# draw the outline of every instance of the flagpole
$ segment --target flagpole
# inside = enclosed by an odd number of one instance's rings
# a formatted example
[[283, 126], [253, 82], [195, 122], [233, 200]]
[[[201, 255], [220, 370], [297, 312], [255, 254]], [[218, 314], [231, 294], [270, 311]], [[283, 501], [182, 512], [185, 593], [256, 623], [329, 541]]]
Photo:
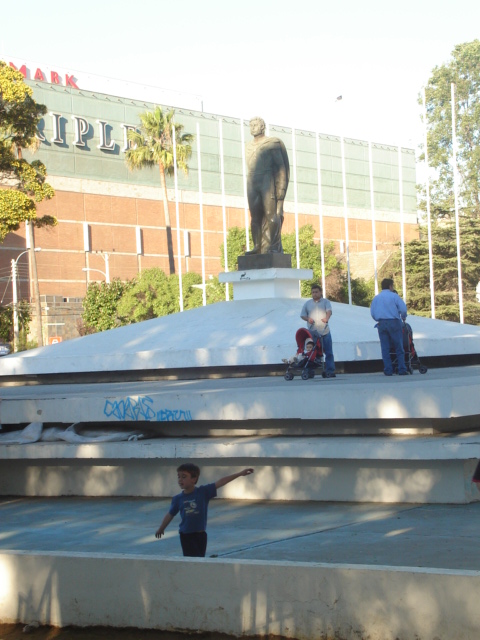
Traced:
[[341, 148], [341, 158], [342, 174], [343, 196], [344, 215], [345, 235], [345, 245], [347, 268], [348, 300], [349, 305], [352, 305], [351, 273], [350, 270], [349, 241], [348, 218], [347, 190], [346, 185], [345, 147], [343, 133], [340, 138]]
[[404, 215], [403, 192], [403, 177], [402, 154], [402, 149], [400, 145], [398, 147], [399, 182], [399, 189], [401, 228], [401, 254], [402, 272], [403, 294], [403, 299], [406, 304], [406, 274], [405, 251], [404, 224]]
[[[226, 210], [225, 201], [225, 184], [224, 161], [223, 134], [223, 126], [222, 117], [219, 120], [219, 133], [220, 155], [221, 190], [222, 202], [223, 233], [224, 243], [224, 254], [225, 272], [229, 272], [228, 263], [227, 238]], [[226, 301], [229, 301], [229, 284], [226, 282]]]
[[374, 278], [374, 288], [375, 294], [378, 294], [378, 276], [377, 265], [376, 242], [376, 231], [375, 210], [374, 191], [373, 168], [373, 161], [372, 144], [370, 140], [368, 144], [369, 152], [369, 169], [370, 191], [371, 210], [372, 232], [372, 252], [373, 256]]
[[430, 189], [429, 180], [428, 148], [427, 124], [426, 97], [425, 86], [422, 89], [423, 110], [424, 128], [424, 148], [426, 172], [426, 195], [427, 217], [428, 244], [429, 256], [430, 285], [431, 307], [431, 315], [432, 319], [435, 319], [435, 302], [434, 289], [433, 266], [432, 238], [431, 227]]
[[324, 247], [323, 211], [322, 183], [321, 176], [321, 162], [319, 134], [317, 131], [316, 136], [316, 146], [317, 168], [318, 201], [319, 211], [320, 242], [321, 254], [322, 287], [323, 295], [326, 298], [325, 260]]
[[172, 142], [173, 148], [174, 170], [175, 203], [176, 213], [177, 235], [178, 270], [179, 282], [179, 300], [180, 312], [183, 312], [184, 308], [183, 301], [183, 291], [182, 268], [181, 246], [180, 239], [179, 207], [178, 188], [178, 174], [176, 150], [176, 135], [175, 126], [173, 123], [172, 128]]
[[294, 189], [294, 203], [295, 225], [296, 258], [297, 268], [300, 269], [300, 256], [299, 239], [298, 216], [298, 203], [297, 180], [296, 150], [295, 137], [295, 130], [292, 126], [292, 145], [293, 167]]
[[203, 198], [202, 187], [201, 164], [200, 132], [199, 123], [196, 123], [197, 145], [198, 171], [199, 201], [200, 221], [201, 243], [201, 256], [202, 278], [202, 292], [203, 306], [206, 306], [206, 290], [205, 267], [204, 233], [203, 214]]
[[451, 82], [451, 99], [452, 121], [453, 174], [454, 178], [454, 190], [455, 212], [456, 239], [457, 251], [458, 290], [460, 323], [464, 324], [463, 293], [462, 273], [461, 262], [460, 231], [459, 224], [458, 184], [458, 176], [457, 153], [458, 149], [457, 145], [456, 126], [456, 115], [455, 84]]
[[244, 124], [244, 120], [242, 118], [240, 121], [241, 136], [242, 158], [243, 187], [244, 193], [244, 202], [245, 222], [246, 244], [246, 250], [249, 251], [250, 249], [249, 236], [249, 217], [248, 215], [249, 211], [248, 207], [247, 188], [246, 166], [245, 149]]

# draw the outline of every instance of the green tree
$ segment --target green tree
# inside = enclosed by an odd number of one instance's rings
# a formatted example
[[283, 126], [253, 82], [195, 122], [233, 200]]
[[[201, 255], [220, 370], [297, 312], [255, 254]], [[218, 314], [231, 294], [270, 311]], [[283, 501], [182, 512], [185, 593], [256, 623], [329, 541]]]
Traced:
[[[178, 275], [172, 274], [168, 276], [159, 268], [152, 268], [144, 271], [131, 281], [130, 285], [118, 302], [117, 313], [122, 324], [129, 324], [164, 316], [179, 312], [180, 308], [179, 299], [180, 293]], [[187, 273], [182, 276], [182, 285], [184, 305], [184, 309], [187, 310], [201, 306], [203, 298], [201, 288], [194, 286], [201, 284], [202, 279], [200, 275], [195, 273]], [[209, 282], [207, 283], [207, 298], [210, 290]], [[213, 291], [211, 297], [215, 296]]]
[[[458, 146], [457, 161], [460, 179], [459, 190], [459, 200], [463, 215], [479, 218], [480, 212], [480, 40], [456, 45], [448, 62], [434, 68], [425, 89], [429, 165], [436, 170], [436, 178], [430, 183], [431, 211], [433, 218], [451, 218], [454, 214], [453, 170], [451, 161], [452, 157], [452, 132], [451, 83], [455, 84], [456, 103], [455, 108], [456, 134]], [[425, 200], [422, 197], [421, 208], [426, 209]]]
[[22, 221], [31, 220], [39, 226], [56, 224], [56, 219], [49, 215], [37, 220], [36, 203], [53, 197], [55, 191], [46, 181], [46, 167], [39, 161], [27, 162], [22, 156], [22, 149], [35, 149], [37, 142], [35, 136], [38, 123], [47, 110], [45, 106], [37, 104], [32, 97], [32, 89], [25, 84], [23, 75], [0, 60], [0, 231], [0, 243], [7, 234], [18, 229]]
[[[19, 325], [19, 339], [17, 347], [17, 351], [22, 351], [26, 349], [38, 345], [30, 345], [27, 341], [27, 339], [31, 317], [30, 307], [27, 301], [21, 300], [18, 304], [17, 309]], [[12, 306], [0, 307], [0, 339], [5, 342], [13, 344], [13, 310]]]
[[118, 319], [117, 309], [118, 303], [126, 291], [130, 286], [130, 282], [123, 282], [116, 278], [111, 283], [99, 282], [91, 282], [87, 289], [86, 295], [83, 301], [83, 312], [82, 317], [85, 333], [98, 332], [108, 330], [120, 326], [121, 322]]
[[137, 277], [131, 281], [131, 285], [122, 297], [118, 304], [117, 311], [122, 324], [127, 324], [139, 322], [161, 316], [167, 315], [175, 312], [175, 303], [171, 288], [172, 284], [169, 280], [168, 276], [159, 268], [152, 268], [144, 271]]
[[[299, 229], [300, 267], [312, 269], [313, 273], [312, 280], [301, 282], [301, 295], [309, 298], [311, 283], [322, 283], [321, 262], [321, 248], [314, 240], [315, 231], [312, 225], [308, 224]], [[346, 271], [343, 261], [336, 256], [334, 242], [324, 243], [324, 256], [327, 297], [333, 301], [348, 302], [348, 292]], [[237, 269], [237, 257], [245, 253], [246, 247], [246, 236], [244, 228], [233, 227], [228, 230], [227, 243], [227, 256], [229, 272]], [[369, 306], [374, 295], [374, 279], [367, 281], [360, 278], [351, 280], [353, 303], [360, 306]], [[284, 252], [292, 255], [292, 267], [296, 269], [296, 245], [295, 232], [281, 235]], [[217, 289], [217, 301], [225, 298], [224, 288], [222, 299], [221, 294], [221, 289]], [[224, 251], [222, 243], [221, 250], [221, 263], [224, 268]], [[253, 243], [250, 234], [250, 243]]]
[[13, 310], [11, 306], [2, 307], [0, 309], [0, 339], [5, 342], [13, 342]]
[[[38, 343], [35, 341], [28, 342], [28, 338], [29, 328], [31, 320], [31, 311], [29, 303], [25, 300], [21, 300], [18, 304], [17, 310], [19, 325], [19, 339], [17, 347], [17, 351], [23, 351], [28, 349], [37, 347]], [[12, 314], [12, 325], [13, 323], [13, 312]], [[13, 338], [13, 330], [12, 332], [12, 340]]]
[[[227, 252], [228, 270], [233, 271], [237, 270], [237, 261], [238, 257], [244, 254], [247, 247], [246, 236], [246, 232], [245, 228], [237, 227], [231, 227], [227, 233]], [[222, 268], [225, 269], [225, 258], [224, 245], [222, 242], [220, 249], [220, 255]], [[249, 238], [250, 246], [253, 246], [253, 241], [250, 229], [249, 230]]]
[[[432, 248], [435, 303], [435, 316], [439, 319], [454, 321], [459, 321], [458, 277], [455, 222], [451, 222], [432, 225]], [[427, 317], [431, 317], [430, 276], [428, 243], [424, 229], [420, 239], [405, 243], [405, 260], [407, 304], [410, 313]], [[480, 220], [462, 218], [460, 223], [463, 300], [465, 322], [471, 324], [480, 324], [480, 304], [476, 301], [475, 290], [480, 277]], [[398, 249], [380, 270], [380, 278], [392, 277], [399, 292], [403, 289], [400, 248]]]
[[[322, 283], [321, 260], [321, 245], [314, 242], [314, 229], [312, 225], [308, 224], [299, 229], [300, 267], [314, 270], [312, 280], [301, 282], [301, 293], [302, 297], [310, 297], [310, 288], [312, 283]], [[324, 255], [326, 286], [326, 293], [330, 299], [337, 300], [341, 294], [343, 287], [344, 271], [343, 264], [336, 257], [334, 251], [334, 242], [324, 244]], [[282, 234], [282, 241], [284, 252], [292, 255], [292, 267], [297, 268], [296, 251], [296, 241], [295, 232]]]
[[164, 208], [170, 273], [174, 274], [175, 270], [171, 223], [168, 205], [168, 199], [166, 181], [166, 177], [174, 174], [174, 163], [172, 131], [172, 125], [175, 125], [176, 153], [177, 167], [188, 173], [188, 161], [191, 156], [194, 137], [191, 133], [183, 133], [184, 126], [174, 121], [175, 112], [173, 109], [166, 111], [158, 107], [152, 112], [145, 112], [139, 115], [141, 123], [139, 130], [128, 130], [128, 139], [132, 144], [131, 148], [127, 150], [125, 157], [128, 167], [133, 170], [157, 165], [159, 169], [161, 190]]
[[7, 234], [18, 229], [22, 221], [33, 221], [27, 227], [27, 237], [31, 248], [29, 255], [33, 278], [34, 295], [37, 318], [37, 344], [43, 345], [40, 296], [37, 272], [37, 266], [34, 248], [32, 224], [39, 226], [56, 225], [57, 221], [52, 215], [37, 219], [36, 204], [54, 196], [54, 190], [46, 181], [46, 168], [39, 160], [29, 162], [22, 157], [22, 150], [27, 148], [33, 151], [37, 145], [35, 135], [39, 121], [46, 112], [46, 107], [35, 102], [32, 97], [32, 89], [25, 84], [23, 75], [0, 60], [0, 243]]
[[[375, 283], [374, 278], [367, 280], [360, 278], [351, 278], [352, 302], [354, 306], [360, 306], [369, 307], [375, 294]], [[343, 297], [342, 302], [348, 302], [348, 284], [345, 277], [345, 281], [343, 291]]]

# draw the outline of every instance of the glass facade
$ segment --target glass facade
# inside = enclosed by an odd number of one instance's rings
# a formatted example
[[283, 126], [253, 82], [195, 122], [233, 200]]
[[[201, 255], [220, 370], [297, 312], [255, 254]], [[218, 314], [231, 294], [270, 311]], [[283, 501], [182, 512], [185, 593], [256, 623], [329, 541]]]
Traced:
[[[42, 141], [36, 156], [46, 164], [49, 175], [159, 187], [158, 168], [130, 171], [125, 164], [125, 147], [126, 127], [138, 127], [140, 113], [154, 109], [155, 104], [54, 85], [29, 81], [34, 91], [35, 100], [46, 105], [49, 110], [40, 123], [39, 131]], [[320, 158], [322, 203], [336, 207], [343, 207], [343, 191], [340, 137], [295, 129], [295, 160], [293, 156], [292, 129], [269, 125], [269, 135], [281, 138], [288, 151], [291, 167], [296, 163], [298, 203], [318, 205], [319, 196], [317, 176], [317, 135]], [[184, 125], [184, 131], [195, 134], [198, 122], [200, 134], [202, 181], [203, 193], [221, 194], [219, 119], [222, 119], [225, 182], [226, 196], [244, 196], [243, 180], [241, 123], [239, 119], [176, 108], [176, 120]], [[374, 203], [376, 211], [400, 212], [399, 157], [398, 148], [386, 145], [372, 144]], [[345, 138], [345, 158], [347, 202], [349, 208], [371, 210], [369, 150], [369, 143]], [[403, 208], [406, 213], [416, 213], [415, 156], [413, 149], [401, 149], [403, 195]], [[179, 189], [187, 191], [198, 191], [197, 139], [193, 147], [188, 177], [179, 172]], [[294, 198], [293, 170], [286, 200], [292, 202]], [[251, 139], [247, 121], [243, 125], [245, 143]], [[173, 179], [169, 179], [168, 187], [173, 187]]]

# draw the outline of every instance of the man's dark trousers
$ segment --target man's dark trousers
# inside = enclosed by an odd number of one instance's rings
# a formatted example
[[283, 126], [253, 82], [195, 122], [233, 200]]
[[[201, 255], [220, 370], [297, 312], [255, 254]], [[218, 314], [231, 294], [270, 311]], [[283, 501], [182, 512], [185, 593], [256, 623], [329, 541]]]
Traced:
[[393, 375], [393, 366], [390, 353], [391, 344], [397, 356], [398, 374], [406, 373], [405, 354], [403, 343], [403, 322], [399, 319], [383, 319], [378, 321], [377, 327], [381, 346], [382, 357], [384, 364], [384, 373], [387, 375]]

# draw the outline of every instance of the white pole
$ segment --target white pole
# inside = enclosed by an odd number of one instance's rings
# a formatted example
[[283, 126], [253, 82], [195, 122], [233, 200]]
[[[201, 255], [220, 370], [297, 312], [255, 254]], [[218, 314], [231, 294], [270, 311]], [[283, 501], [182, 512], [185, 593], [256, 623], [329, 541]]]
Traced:
[[451, 99], [452, 121], [453, 165], [454, 187], [455, 214], [456, 232], [457, 256], [458, 284], [459, 309], [460, 321], [463, 325], [464, 321], [463, 294], [461, 259], [460, 237], [459, 220], [458, 189], [458, 176], [457, 153], [458, 149], [457, 145], [456, 126], [456, 115], [455, 111], [456, 107], [455, 92], [455, 84], [451, 82]]
[[432, 237], [431, 230], [430, 190], [429, 183], [428, 145], [427, 126], [426, 98], [425, 86], [422, 89], [424, 127], [424, 146], [425, 156], [426, 178], [426, 195], [427, 217], [428, 242], [429, 254], [430, 285], [431, 305], [431, 315], [432, 319], [435, 319], [435, 303], [434, 290], [433, 267]]
[[110, 276], [109, 259], [109, 255], [110, 254], [106, 253], [102, 255], [104, 255], [105, 267], [106, 273], [105, 275], [107, 284], [110, 284]]
[[349, 305], [352, 305], [351, 275], [350, 270], [349, 245], [348, 220], [347, 190], [346, 185], [345, 151], [344, 138], [342, 133], [340, 141], [341, 141], [341, 155], [342, 173], [343, 195], [344, 212], [345, 230], [346, 249], [347, 271], [348, 297]]
[[248, 252], [250, 250], [249, 235], [249, 215], [247, 192], [246, 162], [245, 153], [244, 121], [243, 119], [240, 120], [241, 136], [242, 158], [243, 184], [244, 194], [245, 227], [246, 237], [246, 248]]
[[[229, 272], [228, 263], [227, 240], [226, 206], [225, 205], [225, 186], [224, 163], [223, 133], [223, 122], [221, 117], [219, 120], [219, 133], [220, 155], [221, 190], [222, 200], [223, 231], [224, 245], [224, 254], [225, 272]], [[226, 282], [226, 301], [229, 301], [229, 286]]]
[[12, 259], [11, 261], [12, 275], [12, 286], [13, 316], [14, 334], [13, 347], [14, 352], [18, 346], [19, 338], [18, 305], [17, 278], [17, 265], [16, 260]]
[[324, 242], [323, 215], [322, 183], [321, 176], [321, 160], [320, 151], [319, 134], [317, 131], [316, 136], [316, 148], [317, 170], [318, 201], [319, 209], [320, 244], [321, 250], [321, 260], [322, 282], [323, 297], [327, 297], [326, 290], [325, 267]]
[[406, 274], [405, 251], [404, 222], [403, 186], [403, 175], [402, 152], [402, 148], [399, 144], [398, 149], [399, 182], [400, 215], [401, 223], [401, 253], [402, 271], [403, 293], [403, 299], [405, 303], [407, 302], [406, 295]]
[[199, 123], [196, 123], [197, 145], [198, 171], [199, 199], [200, 220], [201, 242], [201, 254], [202, 278], [203, 306], [206, 306], [206, 291], [205, 268], [204, 236], [203, 213], [203, 196], [202, 189], [201, 166], [200, 132]]
[[179, 304], [180, 312], [183, 312], [184, 308], [183, 299], [183, 290], [182, 267], [182, 259], [181, 250], [180, 233], [179, 210], [178, 183], [178, 173], [176, 149], [176, 134], [175, 125], [172, 123], [172, 141], [174, 165], [174, 178], [175, 200], [176, 215], [177, 235], [178, 272], [179, 280]]
[[373, 167], [373, 163], [372, 142], [369, 140], [369, 168], [370, 190], [371, 209], [372, 229], [372, 248], [374, 272], [374, 286], [375, 294], [378, 294], [378, 274], [377, 265], [376, 242], [376, 232], [375, 209], [374, 190]]
[[[30, 254], [31, 248], [24, 251], [18, 255], [16, 259], [11, 259], [11, 268], [12, 272], [11, 276], [12, 280], [12, 302], [13, 308], [14, 342], [14, 352], [16, 347], [18, 347], [19, 335], [18, 305], [17, 276], [17, 264], [20, 257], [29, 252]], [[34, 252], [38, 252], [42, 250], [39, 246], [38, 248], [34, 248]], [[30, 247], [33, 247], [32, 243], [30, 243]]]
[[298, 217], [298, 204], [297, 181], [296, 152], [295, 135], [295, 130], [296, 129], [292, 128], [292, 145], [293, 167], [294, 189], [294, 204], [295, 226], [296, 254], [297, 269], [300, 269], [300, 255], [299, 240]]

